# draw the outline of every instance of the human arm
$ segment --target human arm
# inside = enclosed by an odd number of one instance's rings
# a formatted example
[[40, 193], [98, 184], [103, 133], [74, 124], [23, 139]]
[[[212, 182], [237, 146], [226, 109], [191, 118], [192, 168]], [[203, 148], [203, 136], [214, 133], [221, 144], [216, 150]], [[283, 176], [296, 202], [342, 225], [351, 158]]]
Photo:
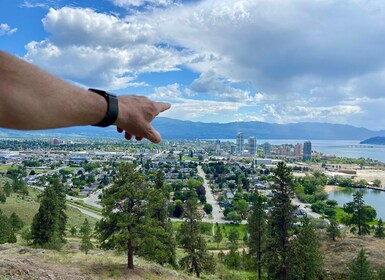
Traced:
[[[74, 126], [91, 125], [99, 122], [105, 115], [107, 108], [107, 102], [102, 96], [66, 82], [36, 67], [31, 64], [4, 52], [0, 51], [0, 127], [24, 130], [44, 129]], [[160, 135], [149, 123], [160, 113], [170, 108], [171, 104], [160, 102], [154, 102], [143, 96], [131, 96], [125, 95], [118, 97], [119, 103], [119, 114], [115, 124], [120, 130], [126, 131], [126, 139], [134, 135], [137, 139], [146, 138], [157, 144], [160, 140]]]

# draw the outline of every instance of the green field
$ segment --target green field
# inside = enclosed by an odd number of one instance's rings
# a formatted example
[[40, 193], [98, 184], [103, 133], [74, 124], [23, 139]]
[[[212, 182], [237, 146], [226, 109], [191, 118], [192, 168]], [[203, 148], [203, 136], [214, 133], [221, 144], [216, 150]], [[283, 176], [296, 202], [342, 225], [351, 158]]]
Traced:
[[0, 165], [0, 172], [5, 172], [12, 166], [9, 165]]
[[[31, 224], [34, 216], [38, 211], [39, 207], [39, 203], [37, 197], [40, 191], [29, 187], [29, 196], [23, 199], [20, 195], [13, 193], [7, 200], [5, 204], [0, 204], [0, 208], [5, 215], [10, 216], [14, 212], [27, 224]], [[79, 210], [72, 207], [67, 207], [66, 212], [68, 216], [68, 220], [67, 227], [80, 226], [83, 222], [86, 217], [93, 226], [97, 220], [82, 213]]]
[[62, 169], [66, 171], [72, 172], [78, 169], [80, 167], [66, 167]]

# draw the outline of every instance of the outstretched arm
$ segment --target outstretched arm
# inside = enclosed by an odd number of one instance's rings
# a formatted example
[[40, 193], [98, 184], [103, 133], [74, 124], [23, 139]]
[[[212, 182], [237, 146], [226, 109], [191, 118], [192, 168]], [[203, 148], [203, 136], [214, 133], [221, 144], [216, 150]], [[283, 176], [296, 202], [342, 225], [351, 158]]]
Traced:
[[[56, 128], [73, 126], [90, 125], [97, 123], [102, 120], [107, 110], [107, 103], [104, 97], [66, 82], [20, 59], [0, 51], [0, 127], [26, 130]], [[160, 113], [170, 108], [171, 104], [160, 102], [154, 102], [143, 96], [125, 95], [118, 97], [119, 103], [119, 114], [115, 124], [120, 132], [125, 131], [126, 138], [130, 139], [133, 135], [139, 140], [144, 137], [155, 143], [160, 142], [160, 135], [151, 125], [151, 121]]]

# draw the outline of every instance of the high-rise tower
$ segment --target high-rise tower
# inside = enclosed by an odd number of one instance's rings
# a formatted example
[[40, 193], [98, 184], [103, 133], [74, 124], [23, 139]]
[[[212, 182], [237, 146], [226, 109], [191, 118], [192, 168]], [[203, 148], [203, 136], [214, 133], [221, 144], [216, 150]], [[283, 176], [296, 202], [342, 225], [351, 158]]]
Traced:
[[303, 160], [311, 160], [312, 154], [311, 156], [312, 152], [312, 145], [310, 141], [306, 141], [305, 143], [304, 141], [303, 148]]
[[256, 137], [249, 137], [248, 140], [248, 148], [249, 154], [253, 156], [256, 155], [257, 149], [257, 142]]
[[244, 138], [244, 137], [242, 132], [238, 132], [236, 140], [237, 153], [241, 154], [243, 152]]

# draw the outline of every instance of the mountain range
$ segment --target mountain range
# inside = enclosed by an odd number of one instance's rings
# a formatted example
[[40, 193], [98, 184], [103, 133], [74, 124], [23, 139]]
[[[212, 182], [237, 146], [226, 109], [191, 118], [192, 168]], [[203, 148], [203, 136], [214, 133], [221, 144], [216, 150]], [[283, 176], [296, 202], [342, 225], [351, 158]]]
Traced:
[[[307, 122], [299, 123], [279, 124], [253, 121], [249, 122], [213, 123], [209, 123], [186, 121], [159, 117], [154, 120], [153, 125], [161, 134], [163, 139], [235, 139], [238, 132], [243, 132], [245, 139], [251, 136], [255, 136], [259, 139], [293, 139], [316, 140], [361, 140], [377, 136], [385, 136], [385, 130], [376, 131], [361, 127], [356, 127], [349, 125], [325, 123], [313, 123]], [[81, 127], [74, 127], [49, 130], [27, 131], [21, 131], [4, 129], [0, 129], [0, 137], [82, 137], [105, 138], [121, 138], [122, 136], [116, 133], [115, 127], [101, 128], [90, 126], [85, 126]]]

